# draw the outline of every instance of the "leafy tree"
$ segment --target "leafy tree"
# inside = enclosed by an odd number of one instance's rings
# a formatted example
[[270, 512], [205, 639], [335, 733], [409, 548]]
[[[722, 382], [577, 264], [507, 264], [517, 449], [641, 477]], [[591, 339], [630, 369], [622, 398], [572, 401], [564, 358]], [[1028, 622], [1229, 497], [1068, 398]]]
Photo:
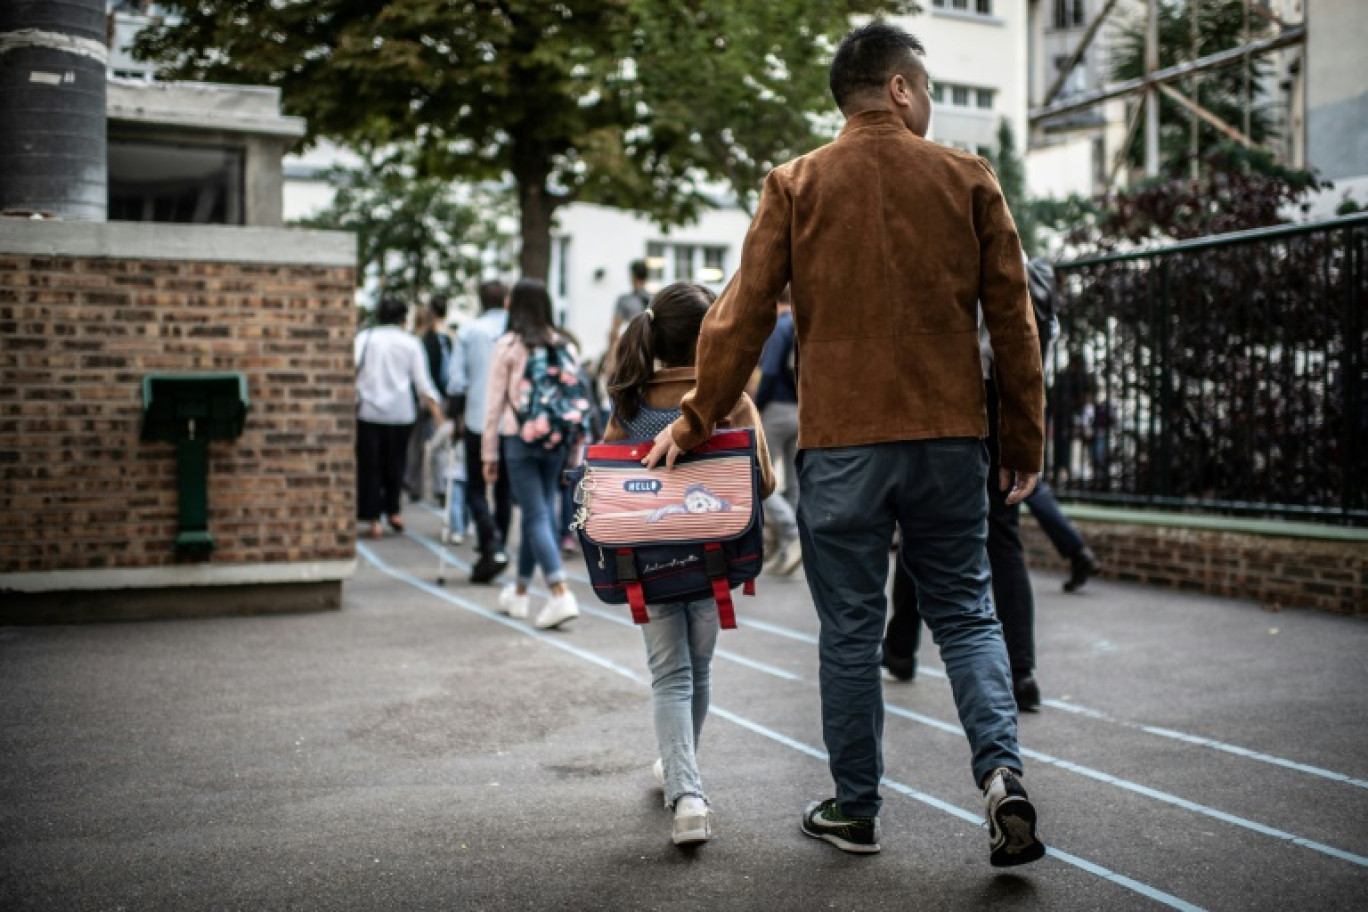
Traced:
[[421, 173], [476, 181], [512, 177], [521, 220], [523, 274], [545, 278], [550, 261], [550, 230], [556, 208], [571, 200], [602, 202], [641, 211], [670, 224], [689, 219], [705, 204], [698, 185], [707, 178], [727, 180], [742, 200], [753, 194], [767, 166], [814, 146], [823, 136], [812, 114], [832, 107], [825, 91], [825, 59], [854, 14], [915, 11], [911, 0], [392, 0], [318, 0], [306, 4], [272, 0], [165, 0], [170, 17], [142, 34], [136, 52], [161, 62], [168, 76], [280, 86], [286, 111], [307, 117], [313, 134], [355, 145], [413, 141], [422, 150]]
[[[1270, 24], [1257, 14], [1249, 13], [1246, 27], [1245, 0], [1198, 0], [1197, 42], [1193, 48], [1191, 14], [1193, 0], [1160, 0], [1158, 7], [1159, 68], [1164, 68], [1236, 47], [1269, 34]], [[1243, 128], [1245, 105], [1244, 66], [1232, 65], [1209, 71], [1176, 83], [1175, 88], [1238, 130]], [[1192, 114], [1176, 102], [1159, 93], [1161, 170], [1172, 178], [1187, 176], [1190, 170]], [[1112, 76], [1120, 81], [1144, 76], [1146, 26], [1144, 11], [1138, 10], [1125, 23], [1118, 32]], [[1260, 144], [1274, 136], [1274, 122], [1266, 106], [1258, 101], [1258, 83], [1268, 75], [1271, 63], [1266, 56], [1250, 59], [1250, 84], [1254, 95], [1250, 110], [1250, 139]], [[1207, 156], [1229, 139], [1209, 123], [1198, 122], [1198, 157]], [[1144, 131], [1138, 129], [1127, 152], [1130, 163], [1137, 167], [1144, 163]]]
[[479, 188], [460, 194], [445, 180], [415, 175], [412, 165], [401, 155], [384, 159], [374, 155], [355, 168], [335, 168], [330, 176], [337, 191], [331, 206], [302, 223], [313, 228], [353, 231], [358, 237], [359, 258], [358, 285], [371, 278], [411, 303], [437, 292], [458, 298], [479, 279], [487, 264], [483, 258], [511, 240], [498, 229], [499, 218], [512, 212], [505, 195]]

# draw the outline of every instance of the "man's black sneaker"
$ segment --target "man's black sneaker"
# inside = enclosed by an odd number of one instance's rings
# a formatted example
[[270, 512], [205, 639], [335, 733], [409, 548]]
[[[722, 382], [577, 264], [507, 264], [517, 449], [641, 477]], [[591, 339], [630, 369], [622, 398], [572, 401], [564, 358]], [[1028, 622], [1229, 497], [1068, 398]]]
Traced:
[[1017, 776], [1009, 770], [1000, 768], [992, 774], [985, 792], [986, 816], [990, 830], [990, 864], [995, 867], [1009, 867], [1035, 862], [1045, 855], [1046, 848], [1036, 835], [1036, 812]]
[[470, 579], [471, 583], [488, 583], [500, 574], [507, 565], [508, 561], [507, 555], [500, 551], [481, 555], [472, 569]]
[[1085, 546], [1084, 548], [1070, 559], [1071, 565], [1071, 576], [1063, 585], [1064, 591], [1071, 593], [1076, 591], [1084, 585], [1090, 577], [1095, 575], [1101, 570], [1101, 565], [1091, 550]]
[[834, 798], [810, 804], [804, 813], [801, 824], [803, 832], [811, 837], [824, 840], [849, 853], [864, 854], [878, 853], [881, 848], [879, 844], [880, 826], [877, 816], [867, 817], [848, 816], [841, 812]]
[[1028, 672], [1022, 676], [1013, 676], [1013, 693], [1019, 712], [1037, 712], [1041, 703], [1041, 693], [1037, 682], [1032, 673]]
[[915, 677], [917, 668], [917, 662], [915, 656], [904, 657], [890, 651], [886, 640], [883, 647], [882, 665], [896, 680], [904, 682], [912, 681]]

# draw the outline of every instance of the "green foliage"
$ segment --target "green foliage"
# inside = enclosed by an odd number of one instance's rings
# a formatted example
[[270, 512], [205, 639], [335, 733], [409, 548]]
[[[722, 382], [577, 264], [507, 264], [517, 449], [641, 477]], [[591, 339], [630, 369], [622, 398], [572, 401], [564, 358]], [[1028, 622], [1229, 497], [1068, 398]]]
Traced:
[[331, 207], [302, 223], [311, 228], [355, 232], [358, 240], [358, 284], [371, 279], [413, 304], [439, 293], [456, 300], [466, 298], [488, 264], [481, 257], [506, 245], [510, 239], [498, 231], [499, 219], [512, 213], [507, 195], [478, 188], [458, 198], [446, 180], [419, 176], [401, 156], [382, 161], [372, 160], [354, 168], [337, 168], [330, 175], [337, 192]]
[[700, 179], [726, 179], [743, 200], [753, 195], [769, 165], [815, 145], [823, 136], [812, 115], [832, 107], [825, 88], [826, 56], [857, 13], [914, 11], [911, 0], [387, 0], [315, 0], [306, 4], [270, 0], [166, 0], [162, 5], [174, 16], [140, 36], [138, 54], [160, 61], [169, 77], [280, 86], [286, 112], [308, 117], [311, 133], [355, 146], [413, 141], [421, 151], [420, 173], [469, 180], [514, 178], [522, 220], [524, 273], [544, 277], [549, 263], [549, 235], [554, 209], [572, 198], [639, 210], [668, 224], [689, 220], [705, 202], [698, 190]]
[[1288, 212], [1307, 208], [1307, 196], [1332, 185], [1317, 178], [1314, 173], [1281, 165], [1269, 154], [1229, 142], [1214, 147], [1203, 157], [1198, 179], [1156, 178], [1119, 191], [1109, 199], [1091, 205], [1091, 212], [1066, 203], [1053, 215], [1042, 214], [1042, 218], [1059, 228], [1072, 253], [1101, 253], [1129, 247], [1273, 226], [1288, 222]]
[[[1159, 67], [1163, 68], [1240, 46], [1246, 39], [1245, 0], [1197, 0], [1198, 23], [1195, 53], [1191, 33], [1192, 0], [1160, 0], [1158, 5]], [[1245, 105], [1244, 66], [1237, 64], [1205, 72], [1173, 84], [1176, 89], [1236, 129], [1243, 129]], [[1192, 115], [1174, 100], [1160, 94], [1160, 156], [1162, 173], [1176, 179], [1190, 174]], [[1119, 31], [1112, 74], [1117, 81], [1144, 76], [1145, 42], [1145, 14], [1139, 8]], [[1261, 144], [1274, 136], [1274, 120], [1258, 96], [1259, 81], [1269, 73], [1270, 63], [1266, 56], [1250, 59], [1250, 81], [1253, 93], [1250, 111], [1250, 139]], [[1229, 140], [1224, 134], [1205, 122], [1198, 122], [1198, 156], [1204, 158]], [[1144, 129], [1137, 130], [1126, 155], [1133, 166], [1142, 166], [1144, 157]], [[1248, 14], [1248, 41], [1267, 36], [1271, 27], [1261, 16]]]
[[1037, 254], [1038, 243], [1035, 214], [1029, 201], [1024, 163], [1017, 149], [1014, 132], [1009, 121], [1003, 118], [1000, 122], [997, 134], [997, 149], [990, 158], [1009, 209], [1016, 224], [1023, 248], [1031, 255]]

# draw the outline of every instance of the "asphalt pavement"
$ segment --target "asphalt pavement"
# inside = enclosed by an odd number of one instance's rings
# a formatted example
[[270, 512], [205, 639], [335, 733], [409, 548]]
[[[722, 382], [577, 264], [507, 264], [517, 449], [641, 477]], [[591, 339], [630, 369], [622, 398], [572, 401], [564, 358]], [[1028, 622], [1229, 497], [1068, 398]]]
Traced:
[[799, 833], [802, 807], [830, 794], [817, 710], [816, 620], [802, 576], [761, 579], [757, 598], [737, 598], [741, 629], [721, 633], [700, 766], [716, 814], [714, 841], [693, 850], [677, 849], [649, 767], [655, 756], [644, 648], [626, 610], [595, 603], [574, 557], [583, 617], [546, 634], [494, 612], [497, 587], [469, 585], [457, 564], [437, 586], [437, 517], [415, 509], [408, 534], [365, 543], [339, 613], [0, 630], [0, 909], [455, 909], [675, 910], [1136, 909], [1368, 909], [1368, 622], [1309, 611], [1266, 612], [1253, 603], [1094, 581], [1075, 596], [1060, 592], [1060, 577], [1036, 573], [1038, 673], [1047, 703], [1021, 720], [1026, 779], [1052, 854], [1037, 864], [1003, 873], [988, 866], [988, 838], [948, 686], [927, 636], [914, 683], [887, 682], [882, 854], [853, 857]]

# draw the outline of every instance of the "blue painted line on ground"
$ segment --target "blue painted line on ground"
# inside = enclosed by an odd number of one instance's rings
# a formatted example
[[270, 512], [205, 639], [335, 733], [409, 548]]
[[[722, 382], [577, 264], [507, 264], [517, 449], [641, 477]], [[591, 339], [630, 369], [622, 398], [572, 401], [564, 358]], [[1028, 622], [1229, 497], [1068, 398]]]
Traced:
[[[618, 664], [534, 629], [391, 566], [363, 543], [357, 542], [358, 553], [381, 572], [437, 598], [521, 633], [636, 683], [650, 686], [641, 676]], [[1192, 912], [1202, 912], [1202, 908], [1150, 886], [1069, 853], [1048, 849], [1048, 854], [1067, 864], [1131, 890], [1172, 908]], [[718, 706], [712, 706], [709, 713], [815, 759], [826, 761], [827, 753]], [[984, 825], [980, 816], [898, 782], [885, 779], [884, 784], [894, 791], [929, 805], [980, 827]]]

